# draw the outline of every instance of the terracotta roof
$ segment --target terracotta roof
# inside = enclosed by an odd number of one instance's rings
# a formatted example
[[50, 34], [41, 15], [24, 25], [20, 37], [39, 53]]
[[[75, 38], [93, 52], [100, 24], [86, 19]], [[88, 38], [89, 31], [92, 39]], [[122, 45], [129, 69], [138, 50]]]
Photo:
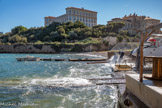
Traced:
[[158, 19], [154, 19], [149, 17], [147, 17], [143, 20], [157, 20], [160, 21]]
[[126, 19], [134, 16], [125, 16], [127, 17], [123, 17], [122, 19]]
[[57, 17], [49, 16], [44, 17], [47, 18], [55, 18]]
[[65, 8], [68, 9], [74, 9], [87, 11], [97, 13], [96, 11], [87, 10], [83, 8], [70, 7]]

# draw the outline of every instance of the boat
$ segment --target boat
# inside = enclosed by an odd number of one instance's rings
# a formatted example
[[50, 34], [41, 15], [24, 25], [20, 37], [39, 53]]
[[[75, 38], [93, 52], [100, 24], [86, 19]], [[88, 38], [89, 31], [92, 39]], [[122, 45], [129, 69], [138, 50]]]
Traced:
[[25, 56], [27, 57], [17, 58], [15, 59], [18, 61], [40, 61], [40, 58], [39, 57], [29, 56]]
[[[148, 38], [146, 42], [144, 44], [143, 55], [144, 57], [151, 56], [162, 56], [162, 52], [161, 54], [162, 48], [162, 34], [153, 34], [153, 35], [149, 37], [151, 38]], [[133, 49], [131, 55], [133, 56], [137, 56], [137, 52], [139, 48], [135, 48], [134, 51]]]

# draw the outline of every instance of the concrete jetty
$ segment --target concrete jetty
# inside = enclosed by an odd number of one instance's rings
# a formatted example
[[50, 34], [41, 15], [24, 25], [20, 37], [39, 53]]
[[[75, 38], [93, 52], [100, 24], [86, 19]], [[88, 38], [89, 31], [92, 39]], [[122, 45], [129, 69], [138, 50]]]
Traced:
[[143, 81], [144, 82], [139, 82], [139, 74], [127, 74], [126, 77], [126, 87], [128, 94], [130, 93], [135, 96], [148, 107], [151, 108], [162, 108], [162, 101], [161, 103], [162, 97], [162, 85], [161, 81], [153, 80], [149, 80], [144, 78]]

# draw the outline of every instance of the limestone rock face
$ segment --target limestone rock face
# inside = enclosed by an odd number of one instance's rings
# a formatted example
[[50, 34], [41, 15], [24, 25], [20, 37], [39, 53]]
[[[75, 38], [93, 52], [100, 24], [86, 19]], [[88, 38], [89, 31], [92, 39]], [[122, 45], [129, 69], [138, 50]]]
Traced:
[[87, 45], [83, 46], [81, 45], [77, 47], [76, 46], [72, 46], [65, 48], [67, 47], [58, 47], [51, 45], [45, 45], [39, 44], [41, 45], [37, 44], [39, 45], [35, 44], [14, 44], [12, 45], [0, 45], [0, 53], [50, 53], [65, 52], [77, 52], [77, 50], [70, 50], [73, 49], [75, 47], [77, 48], [75, 49], [81, 48], [81, 50], [79, 51], [84, 52], [99, 51], [108, 50], [108, 47], [110, 46], [105, 46], [104, 44], [98, 45]]
[[51, 46], [49, 45], [27, 45], [21, 44], [18, 44], [14, 45], [0, 45], [0, 53], [56, 53], [55, 49], [51, 48]]
[[117, 38], [115, 37], [108, 37], [110, 36], [106, 37], [103, 39], [109, 42], [109, 45], [113, 45], [112, 46], [116, 44], [117, 44]]

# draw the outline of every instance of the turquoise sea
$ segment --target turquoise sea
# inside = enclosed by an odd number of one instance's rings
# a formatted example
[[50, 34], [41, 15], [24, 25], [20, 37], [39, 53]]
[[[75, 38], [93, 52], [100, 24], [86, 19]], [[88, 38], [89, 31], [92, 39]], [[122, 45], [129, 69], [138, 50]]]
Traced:
[[[116, 107], [117, 97], [117, 90], [115, 86], [111, 85], [96, 85], [95, 81], [89, 79], [96, 78], [111, 78], [112, 73], [113, 73], [111, 69], [108, 65], [104, 64], [88, 64], [85, 62], [71, 62], [66, 59], [73, 58], [97, 58], [100, 56], [95, 56], [84, 54], [0, 54], [0, 108], [59, 108], [112, 108]], [[37, 57], [48, 58], [63, 58], [67, 61], [30, 61], [20, 62], [16, 61], [16, 57], [25, 57], [28, 55]]]

